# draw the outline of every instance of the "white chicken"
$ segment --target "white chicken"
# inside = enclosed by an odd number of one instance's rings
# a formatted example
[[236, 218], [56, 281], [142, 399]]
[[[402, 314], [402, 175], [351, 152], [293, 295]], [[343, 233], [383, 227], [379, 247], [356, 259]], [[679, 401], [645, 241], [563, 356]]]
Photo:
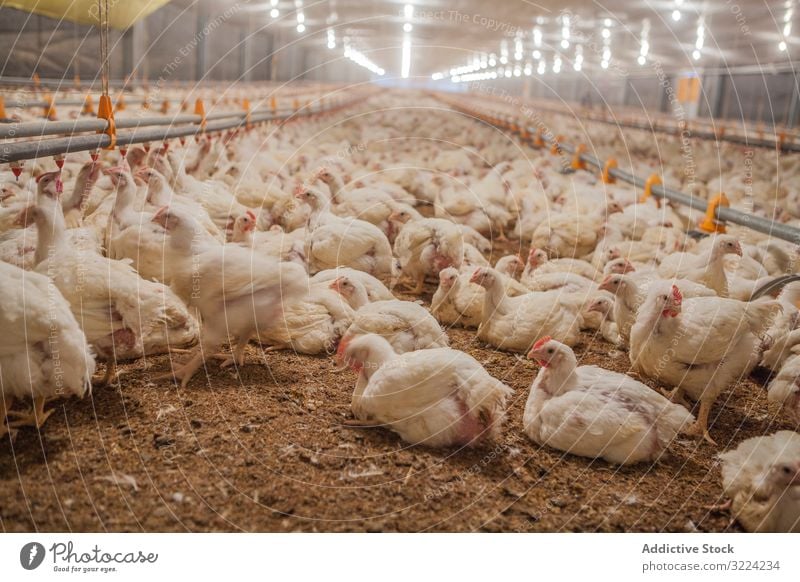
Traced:
[[580, 312], [581, 302], [571, 295], [556, 291], [542, 292], [533, 292], [515, 297], [510, 297], [504, 288], [502, 276], [493, 269], [484, 267], [476, 269], [470, 280], [486, 289], [481, 323], [478, 333], [478, 338], [487, 343], [503, 350], [526, 352], [537, 338], [547, 335], [555, 337], [569, 345], [578, 344], [582, 318]]
[[59, 197], [58, 172], [40, 175], [36, 207], [30, 212], [37, 225], [38, 238], [36, 254], [37, 260], [36, 271], [49, 277], [64, 296], [98, 357], [107, 361], [106, 373], [102, 383], [107, 384], [113, 377], [117, 361], [139, 357], [146, 354], [157, 354], [194, 343], [198, 336], [198, 325], [185, 306], [170, 289], [159, 283], [142, 279], [127, 262], [110, 260], [93, 253], [86, 253], [71, 247], [68, 243]]
[[392, 251], [386, 235], [376, 226], [362, 220], [338, 217], [331, 213], [329, 203], [318, 190], [311, 188], [300, 188], [296, 194], [299, 199], [307, 203], [313, 209], [307, 227], [305, 253], [311, 274], [341, 266], [350, 267], [367, 272], [383, 280], [388, 280], [391, 273]]
[[720, 393], [747, 375], [760, 360], [762, 345], [761, 335], [769, 328], [780, 309], [778, 301], [763, 301], [748, 303], [716, 297], [699, 297], [684, 301], [678, 287], [667, 283], [658, 283], [651, 287], [644, 302], [640, 307], [630, 335], [630, 358], [634, 370], [675, 387], [671, 395], [673, 401], [682, 403], [684, 394], [701, 403], [694, 432], [702, 435], [710, 444], [715, 444], [708, 431], [708, 419], [711, 408]]
[[409, 291], [414, 294], [421, 294], [426, 276], [437, 276], [442, 269], [449, 267], [459, 268], [463, 262], [464, 248], [461, 230], [448, 220], [427, 218], [419, 220], [409, 220], [402, 227], [395, 241], [394, 250], [399, 262], [400, 276], [408, 276], [415, 284]]
[[523, 425], [526, 433], [534, 442], [585, 457], [600, 458], [615, 464], [630, 464], [656, 461], [677, 435], [688, 427], [694, 419], [686, 409], [671, 402], [650, 388], [628, 376], [594, 366], [579, 366], [572, 349], [560, 342], [544, 337], [535, 343], [527, 356], [538, 361], [542, 367], [532, 385], [523, 416]]
[[800, 434], [792, 431], [780, 431], [772, 435], [751, 438], [741, 443], [737, 448], [719, 455], [722, 462], [722, 483], [725, 494], [730, 500], [729, 506], [735, 519], [749, 532], [800, 532]]
[[169, 239], [167, 262], [174, 274], [173, 285], [177, 294], [185, 298], [201, 314], [202, 326], [199, 348], [187, 363], [164, 377], [175, 377], [185, 387], [198, 368], [231, 336], [236, 343], [232, 356], [222, 364], [243, 366], [245, 349], [249, 340], [270, 329], [282, 315], [284, 303], [304, 296], [308, 287], [306, 274], [300, 266], [292, 263], [282, 263], [257, 256], [250, 251], [237, 246], [223, 246], [198, 236], [202, 228], [191, 216], [180, 211], [163, 208], [151, 220], [166, 230]]
[[[91, 391], [91, 378], [95, 368], [95, 363], [83, 332], [71, 311], [68, 303], [47, 277], [0, 262], [0, 292], [4, 300], [0, 311], [0, 325], [3, 331], [0, 349], [0, 436], [4, 435], [12, 428], [24, 426], [40, 427], [53, 411], [44, 411], [45, 400], [57, 396], [83, 396]], [[30, 413], [20, 414], [10, 411], [14, 399], [33, 398], [33, 408]], [[6, 416], [18, 418], [5, 424]]]
[[343, 340], [338, 348], [340, 359], [359, 373], [350, 405], [357, 422], [348, 424], [373, 426], [386, 425], [408, 443], [438, 447], [474, 445], [482, 441], [496, 439], [500, 434], [508, 399], [513, 392], [510, 388], [490, 375], [474, 358], [463, 352], [447, 348], [441, 348], [397, 354], [390, 343], [380, 336], [370, 334]]
[[670, 254], [662, 260], [657, 271], [663, 278], [677, 278], [688, 279], [702, 284], [712, 289], [721, 297], [728, 297], [728, 281], [725, 269], [725, 255], [730, 254], [742, 255], [742, 249], [739, 241], [729, 235], [719, 235], [715, 239], [711, 248], [705, 252], [698, 255], [682, 252]]

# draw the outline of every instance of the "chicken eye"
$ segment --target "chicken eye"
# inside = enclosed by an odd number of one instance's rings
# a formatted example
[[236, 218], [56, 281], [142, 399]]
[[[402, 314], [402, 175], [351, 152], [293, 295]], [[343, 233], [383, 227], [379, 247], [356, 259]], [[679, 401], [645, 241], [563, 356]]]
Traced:
[[552, 354], [554, 353], [554, 349], [552, 348], [550, 348], [547, 350], [548, 354]]

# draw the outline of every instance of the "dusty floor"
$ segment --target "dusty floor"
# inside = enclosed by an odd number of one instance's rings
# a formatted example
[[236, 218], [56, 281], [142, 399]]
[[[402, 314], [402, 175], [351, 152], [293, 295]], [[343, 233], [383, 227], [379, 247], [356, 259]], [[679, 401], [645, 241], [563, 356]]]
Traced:
[[[522, 358], [479, 345], [472, 331], [449, 330], [452, 346], [474, 355], [490, 372], [516, 389], [503, 438], [496, 444], [470, 450], [409, 448], [388, 430], [343, 428], [355, 374], [333, 372], [333, 358], [300, 356], [287, 352], [261, 353], [258, 347], [250, 347], [246, 365], [237, 373], [213, 362], [183, 390], [168, 383], [153, 384], [149, 377], [169, 370], [166, 355], [130, 364], [116, 387], [97, 390], [90, 399], [50, 404], [57, 409], [40, 434], [27, 428], [14, 441], [0, 440], [0, 531], [655, 531], [738, 531], [726, 514], [706, 509], [720, 501], [719, 471], [714, 455], [746, 438], [788, 427], [768, 417], [763, 379], [739, 383], [726, 402], [715, 406], [712, 432], [720, 448], [687, 438], [677, 441], [659, 464], [621, 468], [535, 446], [522, 434], [522, 411], [537, 365]], [[627, 356], [588, 334], [578, 352], [581, 361], [627, 372]], [[423, 298], [429, 303], [432, 286]]]

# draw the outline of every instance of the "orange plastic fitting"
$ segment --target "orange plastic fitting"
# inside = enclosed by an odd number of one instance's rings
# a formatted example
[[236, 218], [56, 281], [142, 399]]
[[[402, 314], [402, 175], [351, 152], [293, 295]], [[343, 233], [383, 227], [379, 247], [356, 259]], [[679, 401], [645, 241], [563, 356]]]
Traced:
[[97, 118], [106, 120], [108, 124], [105, 130], [98, 131], [98, 133], [104, 133], [109, 135], [111, 142], [105, 149], [112, 150], [116, 145], [116, 128], [114, 120], [114, 109], [109, 95], [102, 95], [100, 98], [97, 116]]
[[586, 145], [582, 143], [576, 146], [573, 156], [571, 164], [572, 169], [577, 170], [586, 170], [586, 163], [581, 159], [581, 155], [586, 152]]
[[699, 229], [707, 233], [725, 234], [726, 230], [725, 222], [717, 220], [716, 215], [717, 210], [720, 206], [729, 208], [730, 204], [725, 194], [721, 192], [709, 202], [705, 216], [699, 223]]
[[612, 184], [616, 183], [616, 178], [610, 174], [610, 170], [619, 166], [616, 159], [612, 157], [608, 159], [604, 165], [601, 175], [601, 179], [603, 183], [608, 184]]
[[[645, 183], [644, 191], [639, 201], [641, 203], [646, 202], [652, 195], [652, 188], [657, 185], [661, 185], [662, 181], [661, 177], [657, 174], [651, 174], [647, 179]], [[656, 198], [656, 203], [659, 208], [661, 204], [660, 199]]]

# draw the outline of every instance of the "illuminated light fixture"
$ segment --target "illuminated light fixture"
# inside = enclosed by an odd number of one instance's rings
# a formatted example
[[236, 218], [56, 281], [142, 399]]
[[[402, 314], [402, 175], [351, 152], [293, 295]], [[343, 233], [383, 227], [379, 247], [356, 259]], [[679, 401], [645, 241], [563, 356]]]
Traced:
[[562, 39], [560, 46], [564, 49], [570, 48], [569, 47], [569, 41], [566, 39]]
[[699, 60], [701, 56], [701, 54], [699, 50], [695, 49], [692, 54], [693, 59], [695, 60]]
[[787, 23], [786, 23], [783, 30], [783, 35], [785, 36], [789, 36], [791, 33], [791, 22]]
[[672, 16], [673, 21], [679, 21], [681, 18], [681, 13], [678, 9], [673, 10], [671, 17]]
[[637, 59], [638, 64], [642, 66], [646, 64], [646, 59], [644, 56], [640, 55]]
[[570, 18], [568, 14], [564, 14], [562, 17], [562, 36], [561, 45], [562, 49], [566, 49], [569, 47], [570, 31]]
[[496, 56], [493, 52], [489, 57], [488, 62], [488, 66], [493, 67], [495, 67], [497, 63]]
[[539, 49], [542, 45], [542, 33], [540, 28], [538, 27], [534, 27], [533, 32], [533, 38], [534, 46]]
[[510, 78], [512, 75], [512, 70], [509, 68], [507, 68], [504, 74], [504, 75], [506, 78]]
[[327, 47], [330, 49], [335, 49], [336, 47], [335, 31], [331, 28], [330, 27], [327, 31]]
[[413, 26], [411, 23], [407, 22], [403, 24], [403, 31], [407, 33], [412, 31], [413, 30]]
[[560, 73], [562, 64], [562, 60], [561, 60], [560, 56], [556, 56], [553, 61], [552, 71], [556, 74]]
[[609, 18], [605, 18], [604, 21], [604, 26], [608, 28], [611, 27], [612, 23], [612, 20]]
[[573, 64], [573, 69], [576, 71], [581, 71], [582, 67], [583, 59], [583, 49], [582, 45], [577, 45], [576, 48], [575, 56]]
[[778, 47], [781, 52], [786, 51], [787, 47], [787, 45], [785, 41], [781, 41], [778, 46]]
[[306, 29], [304, 22], [305, 22], [305, 18], [304, 14], [302, 10], [303, 6], [302, 0], [295, 0], [295, 5], [297, 13], [296, 18], [297, 24], [296, 29], [298, 33], [303, 33]]
[[270, 14], [271, 18], [276, 19], [279, 15], [279, 11], [277, 7], [278, 5], [279, 0], [272, 0], [270, 1], [271, 9]]
[[305, 25], [301, 23], [297, 25], [296, 29], [298, 33], [303, 33], [306, 29]]
[[304, 23], [305, 19], [304, 14], [301, 12], [297, 14], [297, 22], [300, 23]]
[[538, 62], [537, 71], [537, 72], [540, 76], [546, 72], [546, 64], [544, 60], [545, 59], [543, 59]]
[[607, 69], [609, 65], [608, 61], [604, 60], [601, 61], [601, 66], [603, 69]]
[[501, 41], [500, 58], [500, 64], [508, 64], [508, 45], [505, 39]]
[[532, 53], [533, 58], [537, 60], [539, 60], [541, 57], [541, 52], [538, 50], [534, 50]]
[[401, 78], [408, 78], [410, 72], [411, 50], [411, 40], [409, 36], [405, 36], [403, 40], [402, 47], [402, 55]]
[[610, 30], [607, 28], [603, 28], [601, 34], [604, 39], [606, 39], [610, 38]]
[[531, 76], [532, 74], [532, 65], [529, 61], [528, 63], [526, 63], [523, 71], [525, 76]]
[[698, 52], [703, 48], [704, 44], [705, 30], [704, 18], [701, 16], [698, 22], [697, 33], [697, 37], [695, 45]]
[[444, 76], [442, 73], [437, 73], [439, 72], [432, 74], [431, 79], [435, 81], [440, 80], [445, 77]]
[[344, 56], [366, 69], [375, 74], [382, 77], [385, 73], [385, 70], [377, 65], [360, 52], [347, 44], [347, 38], [345, 41]]
[[406, 20], [410, 20], [413, 18], [414, 12], [414, 6], [411, 4], [405, 4], [404, 9], [404, 16]]
[[642, 24], [642, 28], [640, 46], [640, 54], [637, 60], [639, 65], [644, 65], [646, 61], [646, 58], [649, 52], [649, 41], [650, 23], [649, 19], [645, 18]]
[[515, 50], [514, 56], [516, 61], [522, 60], [523, 54], [523, 41], [521, 32], [518, 32], [514, 40]]

